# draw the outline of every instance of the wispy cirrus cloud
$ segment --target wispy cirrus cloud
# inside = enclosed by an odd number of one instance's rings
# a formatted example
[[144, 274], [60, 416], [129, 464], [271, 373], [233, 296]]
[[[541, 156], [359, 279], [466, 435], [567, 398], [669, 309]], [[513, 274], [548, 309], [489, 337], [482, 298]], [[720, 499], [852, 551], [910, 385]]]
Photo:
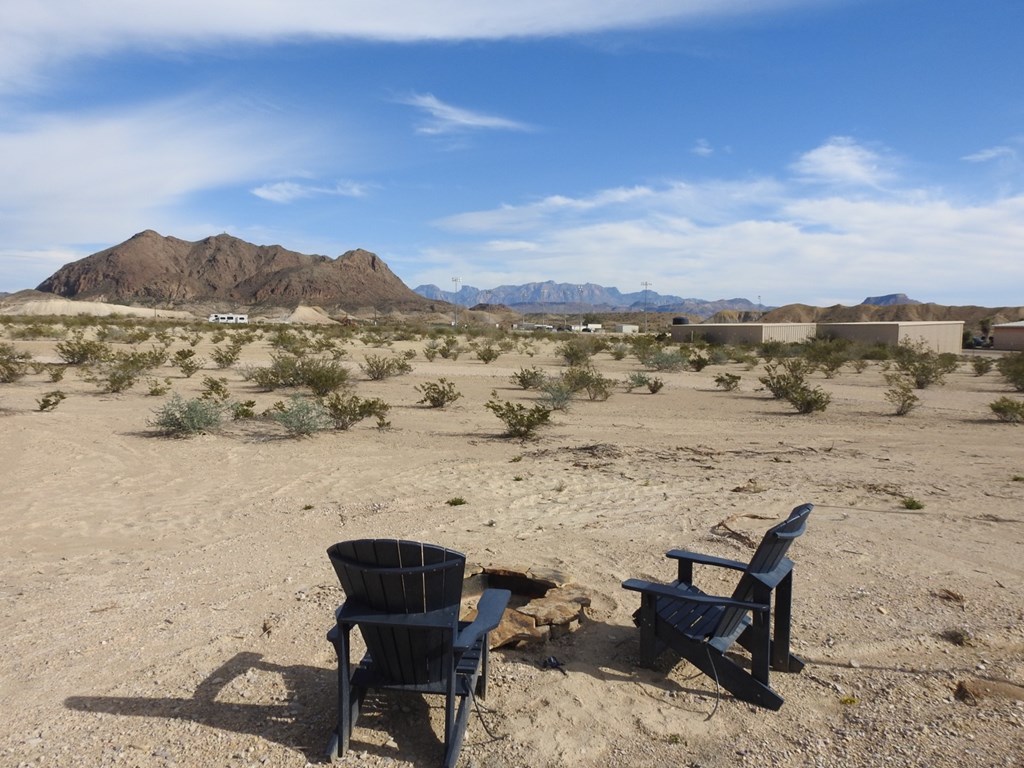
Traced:
[[429, 135], [440, 135], [479, 130], [528, 131], [535, 130], [526, 123], [499, 116], [459, 107], [443, 102], [431, 93], [414, 95], [397, 100], [401, 103], [415, 107], [428, 116], [415, 127], [418, 133]]
[[287, 181], [264, 184], [250, 190], [253, 195], [260, 198], [271, 202], [285, 204], [302, 199], [326, 196], [336, 196], [358, 198], [366, 196], [368, 192], [368, 186], [349, 181], [339, 182], [333, 186], [320, 186]]
[[359, 0], [293, 0], [288, 3], [254, 3], [249, 0], [177, 0], [173, 3], [141, 3], [130, 0], [48, 0], [44, 2], [19, 2], [8, 0], [3, 3], [3, 23], [0, 27], [0, 90], [23, 90], [56, 66], [78, 57], [101, 57], [127, 50], [180, 51], [235, 42], [265, 44], [306, 40], [367, 40], [397, 42], [545, 37], [649, 26], [656, 23], [699, 21], [717, 17], [749, 16], [787, 7], [817, 5], [822, 0], [644, 0], [517, 0], [477, 0], [471, 3], [450, 0], [425, 4], [420, 0], [379, 0], [369, 3]]
[[980, 163], [1003, 160], [1013, 160], [1017, 159], [1018, 155], [1017, 151], [1013, 148], [1005, 145], [1001, 145], [980, 150], [962, 157], [961, 159], [969, 162]]

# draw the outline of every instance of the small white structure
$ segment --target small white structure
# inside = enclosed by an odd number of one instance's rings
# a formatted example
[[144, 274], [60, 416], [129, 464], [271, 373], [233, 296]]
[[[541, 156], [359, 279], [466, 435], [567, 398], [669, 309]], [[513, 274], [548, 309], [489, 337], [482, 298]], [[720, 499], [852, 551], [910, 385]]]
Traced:
[[1017, 322], [998, 324], [992, 326], [991, 331], [993, 339], [992, 348], [997, 350], [1014, 351], [1024, 351], [1024, 321], [1017, 321]]
[[248, 324], [248, 314], [228, 313], [223, 314], [219, 313], [213, 313], [208, 316], [208, 322], [215, 323], [240, 324]]
[[612, 332], [625, 335], [632, 334], [639, 334], [639, 326], [634, 324], [618, 324], [613, 326], [612, 327]]

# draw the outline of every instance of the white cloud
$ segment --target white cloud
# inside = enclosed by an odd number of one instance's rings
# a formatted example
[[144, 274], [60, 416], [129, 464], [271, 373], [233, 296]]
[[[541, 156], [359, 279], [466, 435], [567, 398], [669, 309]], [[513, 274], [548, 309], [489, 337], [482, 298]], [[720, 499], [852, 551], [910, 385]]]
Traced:
[[1015, 160], [1017, 157], [1017, 152], [1013, 148], [1006, 146], [996, 146], [979, 151], [965, 156], [961, 158], [962, 160], [976, 163], [993, 161], [994, 160]]
[[276, 182], [261, 185], [250, 190], [253, 195], [271, 202], [286, 204], [300, 199], [324, 196], [363, 197], [367, 194], [367, 186], [351, 182], [340, 182], [332, 187], [315, 186], [293, 182]]
[[492, 39], [575, 34], [721, 16], [751, 15], [790, 6], [817, 5], [821, 0], [650, 0], [522, 0], [512, 3], [502, 0], [438, 0], [429, 3], [418, 0], [293, 0], [289, 3], [242, 0], [159, 0], [143, 3], [136, 0], [47, 0], [43, 2], [4, 0], [0, 6], [0, 90], [19, 90], [38, 76], [41, 71], [78, 56], [102, 56], [132, 48], [150, 51], [173, 50], [235, 42], [286, 42], [304, 39], [362, 39], [402, 42], [428, 40]]
[[532, 130], [527, 124], [501, 117], [482, 113], [444, 103], [431, 94], [422, 94], [400, 99], [400, 103], [416, 107], [429, 115], [429, 119], [417, 126], [417, 133], [432, 135], [447, 134], [479, 129], [496, 130], [527, 131]]
[[824, 144], [803, 154], [790, 167], [798, 177], [805, 181], [838, 185], [878, 187], [896, 178], [890, 167], [885, 167], [890, 164], [881, 154], [858, 143], [851, 137], [838, 136], [831, 138]]
[[691, 153], [700, 157], [708, 157], [714, 154], [715, 150], [708, 140], [702, 138], [697, 140], [691, 149]]
[[305, 162], [310, 150], [272, 116], [260, 114], [258, 120], [234, 104], [194, 97], [155, 103], [113, 112], [36, 115], [23, 119], [19, 125], [0, 129], [0, 226], [7, 249], [23, 248], [36, 243], [89, 243], [118, 241], [124, 233], [167, 224], [174, 208], [198, 192], [251, 181], [269, 174], [286, 175]]
[[[600, 191], [582, 200], [614, 200], [602, 206], [571, 205], [555, 195], [537, 203], [456, 215], [439, 222], [468, 239], [430, 250], [412, 281], [429, 282], [456, 263], [465, 283], [482, 287], [552, 279], [567, 282], [591, 281], [627, 289], [643, 279], [656, 278], [660, 292], [708, 298], [761, 297], [767, 303], [859, 303], [865, 296], [903, 291], [920, 300], [953, 303], [1020, 304], [1017, 287], [1024, 283], [1024, 260], [1019, 259], [1019, 244], [1024, 241], [1024, 196], [1003, 197], [983, 204], [965, 205], [912, 188], [867, 198], [859, 188], [855, 194], [809, 194], [805, 185], [759, 179], [746, 182], [676, 182], [645, 189], [643, 197], [621, 196], [619, 190]], [[495, 233], [516, 231], [515, 239], [494, 238]], [[495, 260], [480, 256], [487, 251], [495, 252]]]

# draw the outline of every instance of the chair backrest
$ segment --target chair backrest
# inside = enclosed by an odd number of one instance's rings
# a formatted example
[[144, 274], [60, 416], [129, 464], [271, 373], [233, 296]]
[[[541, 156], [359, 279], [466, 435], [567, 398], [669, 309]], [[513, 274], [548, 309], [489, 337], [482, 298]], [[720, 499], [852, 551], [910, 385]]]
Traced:
[[420, 684], [439, 681], [444, 673], [442, 662], [445, 651], [450, 651], [458, 619], [458, 606], [461, 599], [466, 558], [463, 554], [440, 546], [393, 539], [363, 539], [337, 543], [328, 549], [328, 554], [348, 599], [355, 600], [372, 609], [392, 614], [413, 614], [452, 608], [452, 626], [446, 629], [410, 627], [388, 627], [360, 625], [360, 631], [379, 674], [397, 684]]
[[[749, 563], [732, 596], [736, 600], [749, 601], [753, 600], [755, 583], [751, 575], [771, 572], [783, 561], [793, 541], [805, 532], [808, 517], [813, 509], [813, 504], [804, 504], [793, 509], [788, 518], [767, 531]], [[736, 630], [747, 611], [739, 608], [727, 608], [712, 635], [717, 636], [727, 636]]]

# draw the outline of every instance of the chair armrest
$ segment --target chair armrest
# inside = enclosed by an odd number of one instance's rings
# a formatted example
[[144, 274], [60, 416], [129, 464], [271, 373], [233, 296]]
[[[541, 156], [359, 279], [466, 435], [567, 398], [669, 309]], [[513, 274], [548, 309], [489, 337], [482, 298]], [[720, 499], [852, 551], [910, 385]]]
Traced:
[[732, 598], [708, 595], [702, 593], [684, 592], [675, 587], [636, 579], [630, 579], [621, 583], [624, 589], [655, 595], [679, 602], [686, 602], [738, 608], [755, 611], [766, 612], [770, 610], [770, 605], [762, 603], [736, 600]]
[[485, 590], [478, 601], [476, 618], [459, 632], [454, 643], [455, 650], [465, 651], [470, 648], [484, 635], [497, 627], [501, 620], [512, 593], [506, 589], [491, 589]]
[[681, 550], [672, 550], [666, 553], [666, 557], [704, 565], [709, 565], [728, 568], [742, 571], [747, 568], [747, 564], [734, 560]]
[[377, 626], [437, 628], [452, 628], [457, 626], [459, 606], [457, 605], [427, 612], [411, 613], [392, 613], [373, 609], [358, 601], [349, 599], [336, 610], [335, 615], [338, 624], [352, 626], [361, 624]]
[[750, 577], [770, 588], [774, 590], [787, 576], [791, 574], [794, 566], [794, 562], [787, 558], [783, 558], [781, 562], [771, 571], [765, 572], [751, 572]]

